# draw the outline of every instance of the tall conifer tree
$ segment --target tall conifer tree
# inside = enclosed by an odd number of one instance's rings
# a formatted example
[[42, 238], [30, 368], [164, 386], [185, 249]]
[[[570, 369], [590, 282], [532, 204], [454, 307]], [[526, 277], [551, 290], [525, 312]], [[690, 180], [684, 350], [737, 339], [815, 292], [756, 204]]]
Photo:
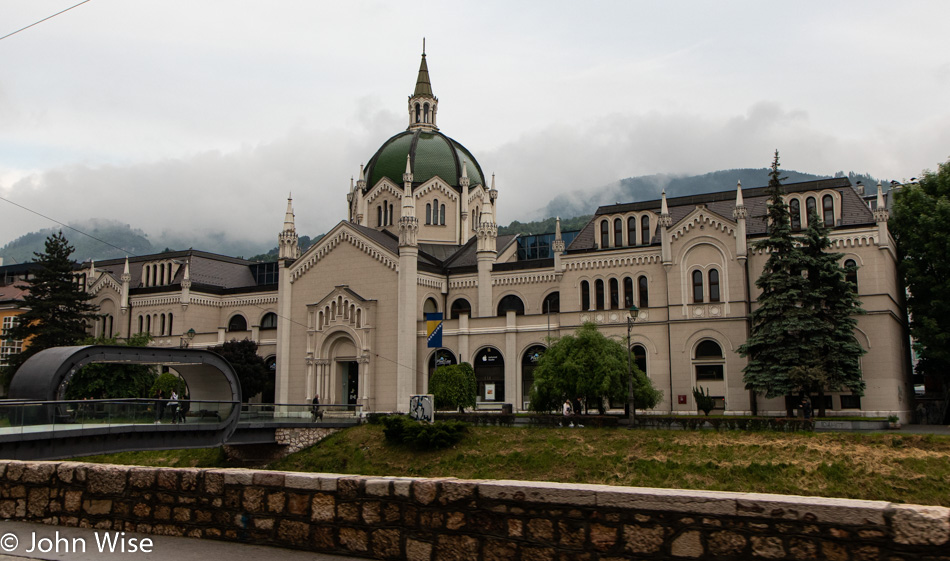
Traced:
[[779, 171], [779, 154], [776, 150], [770, 173], [768, 211], [768, 238], [753, 244], [754, 250], [768, 252], [768, 259], [755, 285], [762, 291], [757, 299], [757, 308], [753, 311], [750, 337], [739, 349], [739, 353], [749, 359], [743, 378], [746, 388], [769, 398], [789, 395], [799, 388], [789, 376], [790, 369], [816, 356], [808, 335], [815, 328], [815, 321], [803, 306], [807, 284], [802, 274], [803, 256], [792, 233], [788, 209], [784, 199], [785, 193]]
[[42, 350], [53, 347], [75, 345], [87, 337], [86, 322], [93, 320], [96, 307], [88, 303], [89, 297], [84, 288], [79, 286], [73, 274], [74, 264], [70, 259], [73, 249], [61, 231], [46, 238], [44, 253], [35, 253], [34, 261], [38, 266], [30, 283], [22, 286], [29, 289], [29, 294], [24, 297], [24, 305], [28, 310], [20, 315], [18, 324], [11, 330], [10, 338], [29, 341], [20, 353], [12, 357], [4, 377], [7, 384], [15, 371], [30, 357]]
[[[808, 227], [801, 240], [801, 249], [807, 274], [808, 288], [803, 306], [817, 323], [809, 338], [815, 353], [809, 366], [816, 366], [824, 372], [824, 386], [803, 389], [823, 396], [824, 390], [837, 391], [848, 389], [858, 396], [862, 395], [865, 387], [859, 360], [865, 351], [855, 339], [854, 332], [857, 326], [856, 314], [864, 314], [857, 297], [855, 285], [847, 280], [848, 271], [840, 264], [843, 254], [828, 251], [832, 244], [828, 237], [829, 228], [814, 211], [808, 218]], [[820, 416], [824, 414], [823, 398], [818, 404]]]

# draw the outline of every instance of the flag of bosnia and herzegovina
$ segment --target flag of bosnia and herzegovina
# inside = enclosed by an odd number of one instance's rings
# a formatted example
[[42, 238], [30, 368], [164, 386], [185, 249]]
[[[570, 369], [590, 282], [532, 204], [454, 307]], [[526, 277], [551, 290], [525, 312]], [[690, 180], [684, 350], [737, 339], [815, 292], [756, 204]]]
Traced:
[[442, 335], [443, 313], [426, 313], [427, 333], [427, 348], [438, 348], [442, 347]]

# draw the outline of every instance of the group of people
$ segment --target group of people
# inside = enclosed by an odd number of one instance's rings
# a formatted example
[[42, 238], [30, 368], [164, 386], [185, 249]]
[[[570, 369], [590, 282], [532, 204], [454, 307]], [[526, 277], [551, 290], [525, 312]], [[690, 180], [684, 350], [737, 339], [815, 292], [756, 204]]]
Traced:
[[[564, 419], [564, 426], [568, 426], [571, 428], [575, 427], [575, 418], [579, 413], [574, 407], [569, 399], [565, 399], [564, 403], [562, 407]], [[578, 418], [576, 425], [578, 427], [583, 427], [584, 425], [580, 423]], [[581, 402], [580, 397], [577, 401], [579, 409]]]
[[158, 389], [154, 395], [155, 403], [154, 409], [155, 415], [155, 419], [154, 424], [159, 424], [164, 420], [166, 409], [170, 410], [172, 422], [176, 424], [185, 422], [186, 407], [179, 403], [179, 396], [175, 390], [172, 391], [170, 396], [166, 401], [163, 390]]

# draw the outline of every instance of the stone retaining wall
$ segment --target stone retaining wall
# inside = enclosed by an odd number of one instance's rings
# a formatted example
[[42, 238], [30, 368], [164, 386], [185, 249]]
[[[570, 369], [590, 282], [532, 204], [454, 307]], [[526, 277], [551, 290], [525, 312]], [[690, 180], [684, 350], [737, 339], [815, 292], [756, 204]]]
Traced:
[[950, 561], [950, 509], [879, 502], [767, 495], [526, 482], [366, 477], [243, 470], [150, 468], [59, 462], [0, 461], [0, 518], [94, 528], [238, 541], [386, 559], [499, 561], [653, 559], [805, 559], [910, 561], [920, 559]]

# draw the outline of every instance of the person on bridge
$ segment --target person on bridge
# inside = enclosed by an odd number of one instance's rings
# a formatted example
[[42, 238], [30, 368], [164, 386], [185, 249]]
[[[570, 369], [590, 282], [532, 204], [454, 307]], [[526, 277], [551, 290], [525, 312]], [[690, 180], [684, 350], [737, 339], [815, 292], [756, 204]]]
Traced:
[[178, 394], [174, 389], [171, 394], [170, 400], [168, 404], [171, 411], [172, 420], [173, 424], [177, 424], [178, 420]]
[[164, 413], [164, 405], [163, 394], [162, 390], [158, 389], [154, 396], [155, 400], [154, 405], [155, 419], [154, 424], [160, 424]]
[[321, 421], [323, 417], [323, 412], [321, 411], [319, 406], [320, 404], [319, 395], [316, 393], [312, 400], [311, 417], [311, 421], [314, 422], [319, 418]]

